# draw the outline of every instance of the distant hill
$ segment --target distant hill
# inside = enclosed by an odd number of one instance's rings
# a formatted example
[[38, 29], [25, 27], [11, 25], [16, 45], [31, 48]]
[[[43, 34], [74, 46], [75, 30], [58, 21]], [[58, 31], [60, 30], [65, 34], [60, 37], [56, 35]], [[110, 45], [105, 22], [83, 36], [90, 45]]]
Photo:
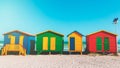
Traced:
[[85, 40], [84, 42], [83, 40], [83, 44], [86, 44]]
[[63, 42], [66, 44], [68, 44], [68, 41]]
[[118, 41], [118, 44], [120, 44], [120, 38]]
[[0, 43], [4, 43], [4, 41], [0, 41]]

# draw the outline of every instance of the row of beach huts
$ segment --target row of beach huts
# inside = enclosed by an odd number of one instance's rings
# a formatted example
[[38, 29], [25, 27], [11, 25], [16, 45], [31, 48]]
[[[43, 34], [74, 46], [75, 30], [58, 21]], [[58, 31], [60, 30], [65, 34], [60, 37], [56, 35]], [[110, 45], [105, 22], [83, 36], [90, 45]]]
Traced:
[[[28, 55], [33, 53], [36, 52], [36, 54], [46, 53], [50, 53], [54, 52], [62, 54], [63, 53], [64, 45], [64, 35], [50, 30], [36, 34], [37, 35], [34, 35], [24, 32], [18, 30], [14, 30], [3, 34], [4, 36], [4, 42], [3, 46], [1, 50], [1, 55], [6, 55], [10, 52], [18, 52], [19, 55], [24, 55], [28, 54]], [[80, 52], [78, 53], [82, 54], [83, 44], [83, 40], [82, 42], [83, 37], [86, 37], [86, 50], [84, 51], [91, 53], [101, 52], [102, 53], [112, 53], [116, 54], [117, 52], [117, 35], [113, 33], [103, 30], [101, 30], [90, 34], [86, 36], [85, 36], [82, 34], [76, 31], [74, 31], [67, 35], [68, 39], [68, 52]]]

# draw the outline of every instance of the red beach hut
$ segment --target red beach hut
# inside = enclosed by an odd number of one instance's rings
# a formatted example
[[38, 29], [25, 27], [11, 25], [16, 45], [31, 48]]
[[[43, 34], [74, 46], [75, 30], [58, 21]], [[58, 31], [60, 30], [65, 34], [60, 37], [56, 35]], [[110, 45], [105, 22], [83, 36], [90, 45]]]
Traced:
[[104, 52], [113, 53], [117, 53], [117, 40], [116, 36], [118, 35], [102, 30], [88, 35], [86, 37], [87, 46], [87, 50], [90, 52]]

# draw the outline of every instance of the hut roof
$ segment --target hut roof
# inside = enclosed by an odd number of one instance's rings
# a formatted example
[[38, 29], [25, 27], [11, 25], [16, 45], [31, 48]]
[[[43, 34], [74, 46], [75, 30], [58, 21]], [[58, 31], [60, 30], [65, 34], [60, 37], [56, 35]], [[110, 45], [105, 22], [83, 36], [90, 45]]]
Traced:
[[74, 31], [72, 32], [71, 33], [67, 35], [67, 37], [73, 33], [76, 33], [81, 36], [85, 36], [77, 31]]
[[35, 36], [33, 35], [28, 33], [18, 30], [12, 30], [14, 31], [7, 32], [2, 35], [4, 35], [9, 34], [13, 32], [17, 32], [22, 34], [30, 36]]
[[60, 36], [65, 36], [62, 34], [58, 33], [51, 30], [47, 30], [47, 31], [42, 32], [35, 35], [39, 35], [44, 33], [49, 32], [56, 34]]
[[117, 34], [112, 33], [104, 30], [100, 30], [100, 31], [95, 32], [87, 35], [87, 36], [95, 34], [99, 32], [103, 32], [113, 35], [117, 36]]

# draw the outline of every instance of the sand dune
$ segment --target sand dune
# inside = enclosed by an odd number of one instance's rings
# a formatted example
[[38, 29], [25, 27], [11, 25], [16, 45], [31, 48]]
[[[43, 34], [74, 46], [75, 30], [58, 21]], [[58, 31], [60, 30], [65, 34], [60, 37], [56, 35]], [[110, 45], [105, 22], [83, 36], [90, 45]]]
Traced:
[[120, 56], [95, 56], [81, 55], [83, 56], [79, 55], [35, 55], [21, 56], [9, 55], [7, 56], [0, 56], [0, 68], [120, 68]]

